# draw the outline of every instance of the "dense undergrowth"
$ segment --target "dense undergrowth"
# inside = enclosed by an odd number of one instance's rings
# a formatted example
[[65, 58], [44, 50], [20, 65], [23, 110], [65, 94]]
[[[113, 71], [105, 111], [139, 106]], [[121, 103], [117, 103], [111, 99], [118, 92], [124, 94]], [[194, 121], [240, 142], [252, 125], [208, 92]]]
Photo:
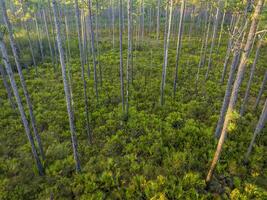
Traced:
[[[180, 66], [178, 86], [176, 97], [172, 98], [172, 88], [175, 58], [175, 42], [171, 43], [171, 47], [169, 51], [169, 63], [167, 71], [166, 100], [164, 107], [159, 106], [159, 94], [163, 56], [162, 45], [150, 40], [141, 47], [136, 47], [134, 53], [134, 77], [133, 84], [130, 88], [130, 115], [127, 120], [122, 114], [121, 107], [119, 73], [119, 48], [112, 49], [108, 42], [102, 41], [101, 46], [100, 63], [103, 70], [103, 79], [98, 103], [95, 97], [93, 87], [92, 64], [90, 63], [90, 79], [87, 74], [90, 112], [90, 126], [93, 136], [93, 144], [88, 144], [85, 128], [83, 90], [81, 78], [79, 59], [71, 58], [73, 98], [80, 156], [82, 163], [82, 174], [76, 174], [71, 145], [69, 127], [60, 68], [54, 73], [50, 62], [38, 65], [38, 77], [34, 69], [24, 70], [27, 85], [33, 102], [37, 123], [42, 139], [46, 156], [45, 166], [47, 174], [43, 177], [38, 177], [30, 150], [19, 115], [11, 109], [4, 88], [0, 86], [0, 143], [0, 199], [48, 199], [52, 197], [56, 199], [214, 199], [267, 199], [267, 156], [266, 152], [267, 140], [267, 134], [262, 134], [257, 141], [248, 165], [243, 165], [243, 158], [257, 122], [260, 108], [257, 113], [253, 113], [252, 106], [260, 86], [262, 76], [256, 76], [252, 88], [248, 111], [245, 116], [236, 120], [231, 126], [215, 176], [210, 188], [206, 190], [205, 177], [216, 146], [214, 132], [223, 98], [225, 87], [219, 84], [226, 48], [222, 47], [218, 53], [214, 52], [212, 72], [208, 81], [204, 83], [205, 68], [201, 69], [201, 75], [200, 82], [196, 85], [195, 79], [199, 60], [199, 41], [195, 38], [183, 50]], [[257, 74], [263, 74], [266, 64], [263, 57], [258, 62]], [[244, 95], [245, 86], [241, 90], [240, 97]], [[127, 50], [124, 54], [126, 62]], [[184, 43], [188, 42], [186, 38]]]

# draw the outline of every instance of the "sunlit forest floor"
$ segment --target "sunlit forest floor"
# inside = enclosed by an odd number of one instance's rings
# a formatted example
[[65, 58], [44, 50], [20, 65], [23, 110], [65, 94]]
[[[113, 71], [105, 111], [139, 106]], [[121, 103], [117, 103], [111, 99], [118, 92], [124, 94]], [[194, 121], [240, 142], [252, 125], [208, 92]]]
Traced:
[[[257, 67], [257, 75], [254, 79], [247, 111], [243, 118], [238, 117], [231, 125], [227, 140], [210, 189], [206, 190], [204, 180], [217, 143], [214, 137], [214, 131], [218, 118], [226, 86], [219, 83], [227, 44], [222, 45], [219, 51], [214, 50], [212, 69], [208, 81], [204, 81], [206, 66], [200, 70], [200, 80], [196, 84], [196, 77], [201, 45], [197, 38], [184, 39], [179, 68], [178, 88], [175, 98], [173, 98], [173, 84], [176, 48], [176, 42], [172, 41], [170, 46], [165, 95], [165, 105], [161, 108], [159, 101], [163, 53], [163, 44], [145, 37], [145, 42], [140, 42], [140, 46], [135, 45], [134, 53], [133, 82], [130, 88], [130, 114], [128, 120], [122, 113], [120, 93], [119, 50], [117, 46], [113, 49], [109, 39], [100, 41], [99, 61], [103, 72], [102, 86], [99, 87], [99, 99], [97, 103], [94, 90], [93, 66], [90, 60], [90, 77], [88, 77], [88, 63], [86, 67], [86, 80], [88, 84], [90, 125], [94, 141], [89, 145], [85, 127], [83, 89], [79, 57], [74, 53], [69, 66], [72, 70], [72, 89], [75, 118], [82, 169], [82, 174], [76, 174], [71, 145], [68, 118], [61, 75], [60, 64], [55, 75], [51, 62], [39, 64], [37, 77], [34, 69], [24, 70], [25, 78], [34, 107], [34, 111], [46, 154], [46, 176], [38, 177], [19, 115], [11, 109], [4, 88], [0, 88], [0, 199], [47, 199], [52, 196], [57, 199], [204, 199], [219, 197], [226, 199], [267, 199], [267, 142], [266, 127], [258, 138], [248, 165], [244, 165], [243, 159], [263, 105], [255, 113], [252, 108], [262, 80], [262, 75], [267, 65], [264, 56], [260, 57]], [[124, 41], [124, 67], [126, 76], [127, 41]], [[243, 98], [246, 86], [244, 83], [239, 97]], [[248, 67], [245, 81], [247, 80], [249, 71]], [[98, 71], [99, 86], [101, 84]]]

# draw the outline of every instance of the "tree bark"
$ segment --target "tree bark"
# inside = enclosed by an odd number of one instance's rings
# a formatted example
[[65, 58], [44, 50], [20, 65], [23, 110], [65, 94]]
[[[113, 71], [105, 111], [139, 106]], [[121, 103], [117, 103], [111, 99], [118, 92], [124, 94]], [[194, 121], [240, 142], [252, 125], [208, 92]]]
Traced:
[[183, 25], [184, 18], [185, 6], [185, 0], [182, 0], [181, 8], [180, 13], [180, 18], [179, 27], [178, 38], [176, 52], [175, 70], [174, 84], [173, 87], [173, 95], [175, 98], [176, 92], [177, 83], [178, 77], [178, 69], [180, 57], [182, 44]]
[[[166, 80], [166, 74], [168, 62], [168, 54], [169, 44], [171, 28], [172, 17], [173, 5], [173, 0], [170, 0], [169, 11], [170, 9], [169, 14], [168, 25], [166, 39], [166, 45], [164, 49], [164, 60], [162, 72], [161, 90], [161, 94], [160, 101], [161, 106], [165, 105], [164, 104], [164, 92]], [[167, 19], [167, 16], [166, 17]]]
[[256, 102], [254, 108], [254, 110], [256, 110], [259, 104], [263, 93], [266, 85], [267, 83], [267, 71], [266, 69], [263, 81], [261, 87], [257, 96]]
[[253, 42], [253, 38], [255, 37], [256, 30], [259, 22], [259, 18], [264, 4], [264, 0], [258, 0], [257, 7], [256, 5], [255, 11], [252, 17], [252, 20], [247, 40], [244, 50], [242, 53], [241, 60], [238, 69], [237, 75], [234, 84], [229, 104], [224, 122], [223, 129], [222, 129], [220, 138], [217, 147], [212, 163], [207, 176], [206, 181], [208, 183], [211, 181], [215, 168], [221, 154], [223, 145], [225, 141], [227, 133], [227, 129], [232, 117], [237, 99], [239, 90], [244, 76], [245, 70], [247, 64], [249, 53], [250, 53]]
[[70, 129], [72, 142], [72, 146], [73, 150], [75, 163], [76, 167], [76, 171], [79, 172], [81, 171], [81, 167], [78, 152], [78, 145], [77, 140], [75, 127], [74, 122], [74, 116], [73, 109], [71, 105], [71, 101], [69, 84], [67, 78], [66, 67], [64, 57], [64, 50], [63, 50], [61, 38], [60, 33], [60, 26], [57, 13], [57, 9], [56, 0], [52, 0], [55, 27], [56, 31], [57, 41], [60, 59], [61, 67], [62, 71], [62, 75], [64, 87], [65, 96], [66, 100], [67, 108], [69, 120]]
[[266, 98], [264, 106], [259, 120], [255, 130], [251, 141], [246, 154], [245, 157], [245, 162], [247, 162], [250, 154], [251, 154], [252, 149], [256, 139], [257, 135], [261, 132], [264, 127], [266, 123], [267, 117], [267, 98]]
[[[42, 165], [41, 161], [38, 155], [34, 142], [34, 140], [30, 132], [30, 128], [27, 119], [22, 103], [15, 80], [11, 67], [8, 57], [6, 46], [3, 41], [3, 33], [0, 33], [0, 48], [2, 53], [3, 59], [6, 69], [13, 91], [17, 104], [21, 117], [25, 130], [27, 137], [30, 143], [32, 153], [37, 166], [38, 172], [40, 176], [44, 175], [44, 169]], [[1, 3], [3, 11], [5, 11], [5, 6], [3, 0], [1, 0]]]
[[252, 83], [256, 68], [256, 64], [258, 60], [260, 52], [260, 49], [262, 45], [262, 39], [261, 39], [258, 44], [253, 64], [251, 68], [250, 75], [246, 90], [244, 99], [243, 100], [240, 111], [240, 115], [243, 116], [245, 112], [247, 101], [248, 103], [249, 93], [250, 95], [250, 90]]
[[95, 37], [93, 28], [92, 15], [91, 4], [92, 6], [91, 1], [92, 0], [88, 0], [88, 4], [89, 18], [89, 27], [91, 31], [91, 44], [93, 59], [94, 75], [94, 84], [95, 92], [97, 101], [98, 103], [98, 85], [97, 70], [97, 66], [95, 47]]
[[16, 44], [14, 39], [12, 26], [8, 18], [6, 8], [4, 1], [5, 0], [0, 0], [1, 5], [2, 9], [2, 13], [5, 25], [6, 25], [8, 31], [10, 43], [13, 55], [14, 56], [16, 65], [20, 79], [21, 84], [26, 101], [27, 105], [28, 105], [30, 118], [35, 138], [37, 142], [40, 153], [41, 156], [43, 160], [45, 159], [45, 155], [43, 149], [41, 139], [40, 137], [37, 129], [35, 117], [33, 113], [33, 108], [28, 91], [26, 85], [22, 71], [21, 65], [19, 59], [18, 52], [17, 54]]
[[14, 101], [13, 98], [12, 92], [8, 82], [6, 78], [6, 74], [4, 69], [2, 65], [0, 63], [0, 71], [2, 78], [3, 83], [5, 88], [7, 92], [8, 99], [12, 109], [15, 111], [16, 111], [16, 106]]

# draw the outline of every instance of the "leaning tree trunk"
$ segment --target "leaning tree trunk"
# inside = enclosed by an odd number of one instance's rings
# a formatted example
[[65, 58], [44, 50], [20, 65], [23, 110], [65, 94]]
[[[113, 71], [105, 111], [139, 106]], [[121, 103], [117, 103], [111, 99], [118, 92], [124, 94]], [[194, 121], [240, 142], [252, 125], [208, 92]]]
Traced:
[[89, 119], [89, 108], [87, 90], [87, 84], [85, 78], [84, 61], [84, 56], [85, 56], [83, 51], [81, 35], [81, 24], [80, 11], [78, 6], [78, 2], [79, 1], [75, 0], [75, 6], [76, 20], [76, 24], [78, 36], [78, 42], [80, 54], [81, 70], [81, 74], [83, 83], [83, 87], [84, 103], [85, 108], [86, 126], [86, 130], [89, 142], [91, 142], [92, 136], [90, 132]]
[[266, 98], [264, 106], [259, 120], [255, 130], [251, 141], [246, 154], [245, 159], [246, 163], [248, 160], [248, 158], [251, 153], [252, 149], [256, 139], [257, 135], [261, 132], [264, 127], [266, 123], [267, 117], [267, 98]]
[[95, 49], [95, 37], [93, 27], [92, 17], [91, 0], [88, 0], [88, 4], [89, 18], [89, 27], [91, 31], [91, 44], [93, 60], [94, 74], [94, 85], [96, 97], [96, 98], [98, 102], [98, 87], [97, 68], [96, 54]]
[[253, 38], [255, 37], [256, 30], [258, 25], [261, 12], [264, 4], [264, 0], [258, 0], [257, 7], [256, 5], [255, 11], [252, 17], [251, 27], [250, 28], [246, 44], [242, 53], [242, 55], [241, 60], [239, 65], [236, 79], [233, 88], [230, 100], [225, 119], [222, 131], [221, 132], [220, 137], [214, 157], [211, 164], [208, 174], [206, 178], [206, 182], [209, 183], [211, 180], [217, 163], [219, 159], [220, 155], [222, 151], [222, 148], [226, 138], [228, 125], [231, 121], [234, 110], [237, 100], [238, 94], [244, 75], [246, 66], [253, 42]]
[[57, 11], [56, 0], [52, 0], [55, 26], [56, 31], [57, 41], [60, 59], [61, 67], [62, 71], [62, 75], [64, 87], [65, 96], [66, 100], [67, 108], [69, 120], [70, 129], [72, 142], [72, 146], [73, 150], [75, 163], [76, 167], [76, 171], [79, 172], [81, 171], [81, 167], [78, 152], [78, 147], [76, 134], [74, 122], [74, 116], [73, 109], [71, 103], [70, 89], [69, 84], [67, 78], [66, 67], [64, 58], [64, 50], [63, 50], [61, 38], [60, 33], [60, 26], [58, 18]]
[[2, 65], [0, 63], [0, 71], [2, 78], [3, 83], [5, 88], [7, 92], [8, 99], [12, 109], [15, 111], [16, 111], [16, 106], [14, 101], [13, 98], [12, 92], [9, 85], [8, 80], [7, 82], [5, 71]]
[[17, 68], [20, 79], [21, 84], [26, 101], [27, 105], [28, 105], [30, 118], [35, 138], [37, 142], [40, 153], [43, 160], [45, 159], [45, 157], [42, 145], [41, 139], [40, 137], [37, 129], [35, 117], [33, 113], [33, 108], [28, 91], [26, 85], [22, 71], [21, 65], [19, 59], [13, 34], [13, 31], [12, 26], [8, 18], [6, 8], [4, 1], [5, 0], [0, 0], [0, 2], [2, 9], [2, 13], [5, 25], [6, 25], [8, 31], [10, 43], [13, 54]]
[[[29, 140], [33, 156], [36, 163], [39, 174], [40, 175], [44, 175], [44, 169], [40, 159], [37, 152], [34, 142], [34, 140], [30, 132], [30, 129], [25, 112], [23, 107], [21, 98], [20, 98], [17, 86], [15, 80], [12, 70], [9, 60], [7, 52], [6, 46], [3, 41], [3, 33], [0, 33], [0, 48], [2, 53], [3, 59], [6, 69], [13, 91], [17, 104], [21, 117], [25, 130], [28, 140]], [[5, 7], [3, 0], [1, 0], [1, 4], [4, 11]]]
[[263, 81], [261, 87], [257, 96], [256, 102], [254, 106], [254, 110], [256, 110], [259, 104], [263, 93], [266, 85], [267, 85], [267, 71], [266, 69]]
[[173, 89], [173, 94], [175, 98], [176, 92], [177, 83], [178, 77], [178, 69], [180, 57], [181, 49], [182, 45], [182, 41], [183, 25], [184, 18], [185, 6], [185, 0], [182, 0], [182, 3], [180, 13], [180, 18], [179, 27], [178, 38], [176, 52], [175, 70], [174, 84]]
[[[165, 50], [164, 55], [164, 60], [162, 72], [161, 90], [161, 94], [160, 101], [161, 106], [165, 105], [164, 104], [164, 92], [166, 81], [166, 74], [168, 62], [168, 54], [169, 44], [171, 28], [172, 17], [173, 5], [173, 0], [170, 0], [170, 4], [169, 7], [170, 11], [169, 14], [168, 25], [166, 39], [166, 45], [164, 49]], [[168, 11], [168, 8], [167, 9]], [[166, 17], [167, 19], [167, 16]]]
[[246, 103], [247, 104], [250, 92], [250, 90], [252, 83], [256, 68], [256, 64], [258, 60], [260, 52], [260, 49], [262, 45], [262, 39], [261, 39], [258, 44], [253, 64], [251, 68], [250, 75], [246, 90], [244, 99], [243, 100], [240, 111], [240, 114], [242, 117], [245, 112]]

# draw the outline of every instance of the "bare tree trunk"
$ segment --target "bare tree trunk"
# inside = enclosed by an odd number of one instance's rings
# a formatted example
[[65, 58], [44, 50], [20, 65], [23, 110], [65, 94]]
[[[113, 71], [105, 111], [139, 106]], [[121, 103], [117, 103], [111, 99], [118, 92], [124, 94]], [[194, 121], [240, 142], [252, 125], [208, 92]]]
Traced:
[[26, 85], [22, 71], [22, 70], [17, 52], [17, 51], [13, 34], [13, 31], [12, 26], [8, 18], [5, 5], [4, 0], [0, 0], [1, 5], [3, 13], [2, 11], [2, 13], [5, 25], [6, 25], [8, 31], [10, 43], [17, 68], [20, 79], [21, 84], [26, 101], [27, 105], [28, 105], [30, 118], [35, 138], [37, 142], [40, 153], [41, 156], [44, 161], [45, 157], [42, 145], [41, 139], [38, 132], [36, 124], [35, 117], [33, 113], [33, 108], [28, 91]]
[[253, 64], [251, 68], [250, 75], [246, 90], [244, 99], [243, 100], [240, 111], [240, 114], [242, 117], [245, 112], [246, 103], [247, 104], [250, 92], [250, 90], [252, 83], [256, 68], [256, 64], [258, 60], [260, 52], [260, 49], [262, 45], [262, 39], [261, 39], [258, 44]]
[[[170, 2], [169, 9], [170, 9], [169, 16], [169, 20], [166, 16], [166, 20], [168, 19], [168, 24], [166, 39], [166, 47], [163, 49], [165, 50], [164, 55], [164, 60], [162, 72], [161, 90], [161, 94], [160, 101], [161, 106], [165, 105], [164, 104], [164, 92], [166, 80], [166, 74], [168, 62], [168, 54], [169, 44], [171, 28], [172, 17], [173, 5], [173, 0], [170, 0], [169, 4]], [[167, 5], [167, 9], [168, 11], [168, 7]]]
[[40, 52], [41, 58], [43, 62], [44, 59], [43, 44], [42, 45], [41, 37], [39, 29], [38, 21], [36, 12], [34, 15], [34, 19], [35, 23], [38, 41]]
[[180, 57], [182, 44], [183, 25], [184, 18], [185, 6], [185, 0], [182, 0], [182, 3], [180, 13], [180, 18], [179, 27], [178, 38], [176, 52], [175, 70], [174, 84], [173, 89], [173, 95], [175, 98], [176, 92], [177, 83], [178, 77], [178, 69]]
[[266, 123], [267, 117], [267, 98], [266, 98], [264, 106], [259, 120], [255, 130], [251, 141], [246, 154], [245, 156], [245, 160], [247, 163], [248, 159], [249, 155], [250, 155], [254, 144], [257, 136], [262, 130], [264, 127]]
[[4, 69], [2, 65], [0, 63], [0, 71], [2, 78], [3, 83], [5, 88], [7, 92], [8, 99], [12, 109], [15, 111], [16, 111], [16, 106], [14, 101], [13, 98], [12, 92], [8, 82], [6, 78], [6, 74]]
[[124, 86], [123, 69], [123, 52], [122, 41], [123, 43], [122, 38], [123, 40], [122, 36], [123, 28], [122, 22], [123, 24], [122, 17], [122, 0], [120, 0], [119, 3], [119, 30], [120, 46], [120, 74], [121, 90], [122, 107], [123, 114], [125, 109], [124, 94]]
[[81, 35], [82, 35], [81, 30], [81, 24], [80, 11], [78, 6], [78, 2], [79, 1], [75, 0], [75, 9], [76, 19], [76, 23], [78, 38], [78, 42], [80, 54], [81, 70], [81, 74], [83, 83], [83, 87], [84, 103], [85, 109], [86, 127], [86, 132], [88, 137], [88, 141], [91, 142], [92, 138], [91, 131], [90, 133], [89, 116], [89, 108], [87, 90], [87, 84], [85, 79], [84, 60], [84, 54], [82, 42]]
[[[212, 14], [210, 14], [208, 22], [208, 25], [206, 31], [207, 31], [206, 36], [204, 48], [203, 54], [201, 60], [202, 60], [201, 63], [201, 67], [205, 66], [206, 59], [207, 49], [210, 32], [210, 29], [212, 17]], [[211, 12], [209, 13], [212, 13], [212, 9], [207, 9]]]
[[93, 27], [92, 17], [91, 4], [92, 6], [91, 1], [92, 0], [88, 0], [88, 4], [89, 18], [89, 25], [91, 32], [91, 45], [93, 58], [94, 74], [94, 85], [96, 97], [96, 98], [98, 102], [98, 85], [97, 70], [97, 66], [95, 47], [95, 39]]
[[217, 53], [219, 49], [221, 44], [222, 35], [224, 27], [225, 18], [226, 14], [226, 11], [224, 11], [222, 19], [221, 24], [220, 32], [218, 42], [217, 51]]
[[254, 110], [256, 110], [259, 104], [263, 93], [266, 85], [267, 85], [267, 71], [266, 69], [263, 81], [257, 97], [256, 102], [254, 108]]
[[[220, 13], [220, 7], [217, 8], [216, 16], [214, 24], [213, 31], [212, 41], [211, 45], [209, 58], [207, 71], [205, 76], [205, 80], [209, 79], [208, 78], [209, 73], [211, 69], [212, 61], [212, 55], [215, 44], [216, 39], [217, 35], [218, 23], [219, 23]], [[223, 1], [219, 0], [219, 4], [221, 4], [221, 2]]]
[[49, 49], [50, 53], [50, 55], [54, 69], [55, 72], [56, 70], [56, 68], [54, 59], [54, 55], [52, 49], [50, 38], [49, 33], [47, 22], [45, 10], [43, 8], [42, 12], [43, 10], [43, 17], [45, 24], [45, 29], [48, 42]]
[[257, 5], [255, 9], [255, 11], [252, 17], [251, 27], [250, 28], [246, 44], [243, 52], [242, 53], [241, 60], [238, 69], [236, 80], [235, 80], [231, 96], [224, 123], [220, 138], [217, 147], [212, 163], [207, 176], [206, 181], [208, 183], [211, 181], [215, 168], [220, 156], [222, 149], [224, 143], [226, 138], [227, 133], [227, 129], [230, 122], [231, 121], [238, 95], [239, 90], [244, 76], [245, 70], [247, 64], [249, 53], [250, 53], [253, 42], [253, 37], [254, 39], [257, 27], [257, 26], [259, 22], [259, 18], [264, 4], [264, 0], [258, 0]]
[[[11, 67], [8, 57], [7, 50], [5, 45], [3, 41], [3, 33], [0, 33], [0, 48], [2, 53], [3, 59], [6, 69], [13, 91], [18, 107], [21, 117], [25, 130], [28, 140], [29, 140], [33, 156], [36, 163], [39, 175], [44, 175], [44, 169], [42, 165], [41, 161], [38, 155], [34, 142], [34, 140], [30, 132], [30, 128], [27, 119], [22, 103], [15, 80]], [[1, 0], [1, 5], [4, 12], [6, 12], [4, 2], [5, 1]]]
[[157, 5], [157, 42], [159, 40], [160, 30], [160, 0], [158, 0]]
[[74, 116], [73, 109], [71, 103], [70, 91], [69, 84], [67, 78], [66, 67], [64, 57], [64, 50], [63, 50], [61, 38], [60, 33], [60, 26], [58, 18], [57, 11], [56, 0], [52, 0], [53, 9], [54, 15], [54, 19], [56, 31], [58, 48], [60, 57], [60, 61], [61, 65], [63, 82], [66, 101], [68, 114], [69, 120], [70, 129], [71, 133], [72, 145], [74, 156], [75, 163], [77, 172], [80, 172], [81, 170], [80, 162], [78, 152], [78, 147], [76, 133], [74, 122]]
[[128, 0], [128, 33], [128, 47], [127, 64], [127, 80], [126, 97], [126, 114], [128, 117], [129, 113], [129, 99], [130, 87], [129, 89], [130, 83], [130, 67], [131, 69], [133, 64], [132, 61], [132, 0]]

